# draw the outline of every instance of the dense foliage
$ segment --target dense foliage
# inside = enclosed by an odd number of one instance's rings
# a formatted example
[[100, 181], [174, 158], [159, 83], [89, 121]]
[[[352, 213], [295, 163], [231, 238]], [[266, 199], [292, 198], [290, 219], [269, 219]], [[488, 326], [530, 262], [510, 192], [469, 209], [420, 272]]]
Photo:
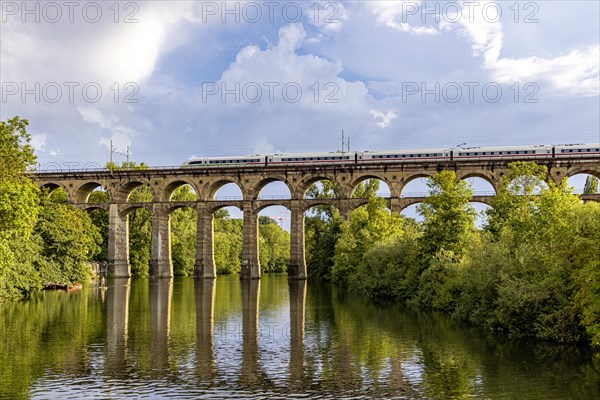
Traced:
[[87, 214], [63, 203], [67, 199], [64, 193], [49, 197], [47, 192], [39, 190], [27, 174], [34, 165], [35, 161], [33, 150], [29, 144], [30, 137], [26, 131], [28, 121], [16, 117], [7, 121], [0, 121], [0, 300], [18, 298], [38, 290], [49, 283], [64, 284], [83, 281], [90, 275], [90, 268], [85, 264], [100, 252], [101, 235]]
[[[596, 346], [600, 345], [600, 203], [582, 203], [565, 181], [558, 185], [545, 179], [548, 175], [546, 168], [535, 163], [512, 163], [502, 186], [487, 213], [486, 225], [481, 230], [475, 227], [476, 214], [470, 203], [472, 192], [465, 182], [457, 180], [454, 172], [443, 171], [429, 181], [430, 196], [417, 208], [423, 219], [422, 224], [389, 212], [383, 199], [370, 198], [369, 204], [354, 211], [348, 221], [339, 222], [326, 215], [317, 215], [307, 222], [307, 244], [309, 275], [323, 279], [331, 279], [337, 284], [375, 299], [386, 299], [444, 311], [458, 319], [517, 337], [528, 336], [562, 342], [589, 340]], [[330, 263], [312, 262], [314, 255], [330, 254]], [[332, 240], [309, 240], [313, 237], [328, 237]]]

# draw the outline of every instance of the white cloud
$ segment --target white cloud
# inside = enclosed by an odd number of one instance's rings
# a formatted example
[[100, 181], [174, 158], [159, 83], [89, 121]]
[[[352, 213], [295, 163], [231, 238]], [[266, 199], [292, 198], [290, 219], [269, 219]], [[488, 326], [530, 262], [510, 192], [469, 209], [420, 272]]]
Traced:
[[419, 3], [412, 1], [407, 1], [401, 0], [399, 1], [369, 1], [367, 5], [376, 17], [376, 22], [381, 25], [403, 32], [418, 36], [425, 35], [435, 35], [440, 32], [432, 26], [424, 25], [413, 25], [408, 22], [407, 12], [413, 9], [411, 7], [419, 7]]
[[[224, 92], [223, 88], [230, 90], [239, 85], [241, 94], [240, 101], [236, 102], [232, 95], [224, 99], [220, 94], [208, 98], [216, 103], [225, 103], [232, 107], [253, 107], [257, 105], [246, 100], [254, 95], [255, 91], [245, 93], [243, 88], [258, 85], [262, 94], [259, 101], [260, 106], [271, 109], [281, 106], [326, 110], [334, 110], [346, 113], [357, 112], [367, 113], [368, 109], [366, 105], [369, 95], [365, 85], [362, 81], [350, 82], [338, 76], [343, 72], [343, 67], [339, 61], [332, 61], [310, 54], [297, 54], [296, 50], [301, 48], [306, 38], [306, 33], [301, 23], [285, 25], [279, 31], [278, 43], [262, 50], [257, 45], [249, 45], [240, 50], [232, 64], [223, 73], [218, 83], [220, 93]], [[269, 98], [272, 89], [273, 99]], [[271, 90], [268, 85], [273, 85]]]
[[[552, 57], [501, 58], [501, 53], [504, 42], [503, 23], [486, 20], [481, 12], [468, 16], [468, 9], [464, 9], [463, 14], [458, 23], [459, 33], [470, 41], [474, 56], [483, 56], [483, 68], [490, 72], [492, 79], [500, 83], [510, 83], [542, 82], [547, 83], [561, 94], [567, 93], [575, 95], [596, 96], [600, 93], [600, 44], [572, 50], [568, 54]], [[441, 24], [444, 29], [452, 29], [449, 24]], [[482, 7], [489, 2], [480, 2]]]
[[397, 118], [397, 114], [396, 113], [391, 111], [387, 112], [384, 112], [376, 110], [370, 110], [370, 114], [377, 120], [378, 120], [377, 125], [382, 128], [386, 128], [390, 126], [392, 120]]

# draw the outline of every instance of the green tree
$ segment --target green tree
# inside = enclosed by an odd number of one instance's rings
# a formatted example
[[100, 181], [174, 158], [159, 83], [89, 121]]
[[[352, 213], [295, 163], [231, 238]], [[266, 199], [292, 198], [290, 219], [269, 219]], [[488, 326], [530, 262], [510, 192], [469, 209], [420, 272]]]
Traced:
[[335, 248], [334, 264], [332, 274], [333, 281], [344, 286], [355, 286], [356, 269], [361, 262], [367, 250], [377, 243], [388, 241], [400, 236], [402, 232], [403, 219], [399, 214], [388, 212], [385, 199], [376, 197], [373, 192], [367, 205], [354, 210], [351, 214], [349, 222], [345, 223], [341, 234]]
[[215, 265], [218, 274], [226, 274], [239, 273], [241, 268], [242, 244], [242, 235], [243, 221], [239, 219], [234, 219], [230, 217], [229, 212], [225, 209], [221, 209], [214, 213], [214, 236], [213, 240]]
[[418, 208], [419, 213], [424, 217], [424, 232], [421, 240], [421, 244], [425, 265], [440, 251], [452, 252], [457, 257], [462, 256], [475, 230], [476, 211], [470, 203], [473, 193], [467, 182], [461, 180], [457, 182], [456, 175], [453, 171], [442, 171], [429, 180], [427, 184], [431, 193]]
[[88, 214], [69, 205], [52, 203], [49, 199], [42, 202], [42, 208], [35, 229], [35, 233], [40, 239], [41, 248], [40, 257], [37, 261], [36, 265], [43, 283], [83, 283], [90, 277], [91, 271], [86, 262], [92, 260], [101, 250], [100, 246], [102, 239], [98, 228], [94, 226]]
[[[197, 210], [190, 208], [181, 208], [172, 212], [171, 217], [171, 240], [174, 275], [189, 276], [193, 275], [196, 257]], [[189, 185], [184, 185], [177, 189], [171, 197], [173, 201], [196, 201], [197, 197]]]
[[0, 121], [0, 300], [18, 297], [39, 289], [40, 285], [39, 276], [33, 266], [37, 252], [35, 242], [30, 240], [39, 210], [39, 191], [37, 187], [27, 175], [28, 171], [33, 168], [36, 160], [33, 149], [30, 145], [30, 137], [26, 130], [28, 124], [27, 120], [16, 117], [7, 121]]
[[598, 186], [599, 186], [598, 182], [599, 182], [598, 178], [597, 178], [593, 176], [587, 176], [586, 181], [584, 189], [583, 194], [594, 194], [598, 193]]
[[[102, 239], [100, 252], [95, 256], [93, 260], [99, 262], [108, 262], [108, 245], [109, 223], [109, 214], [107, 210], [101, 209], [94, 209], [89, 214], [93, 225], [97, 227], [100, 233]], [[98, 190], [91, 193], [89, 199], [89, 203], [107, 203], [109, 200], [109, 196], [107, 192]]]
[[261, 268], [263, 272], [285, 272], [290, 259], [290, 237], [289, 233], [285, 231], [272, 219], [267, 217], [270, 221], [263, 219], [259, 226], [259, 252]]

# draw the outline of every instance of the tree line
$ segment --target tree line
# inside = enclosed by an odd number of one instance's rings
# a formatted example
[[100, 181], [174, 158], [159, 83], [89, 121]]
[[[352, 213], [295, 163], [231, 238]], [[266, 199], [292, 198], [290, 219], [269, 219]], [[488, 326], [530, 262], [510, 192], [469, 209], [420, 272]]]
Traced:
[[[418, 207], [422, 223], [388, 211], [385, 200], [376, 196], [378, 184], [368, 183], [361, 187], [363, 197], [369, 197], [369, 204], [354, 211], [346, 222], [333, 207], [322, 207], [320, 211], [307, 219], [307, 250], [309, 277], [331, 282], [375, 300], [398, 302], [411, 306], [444, 311], [456, 319], [516, 337], [532, 337], [560, 342], [590, 341], [594, 346], [600, 346], [600, 203], [591, 202], [583, 203], [566, 181], [556, 184], [547, 180], [547, 168], [534, 163], [516, 162], [509, 165], [510, 169], [490, 208], [483, 213], [486, 221], [482, 228], [475, 227], [477, 213], [471, 204], [473, 192], [466, 181], [458, 180], [454, 171], [443, 171], [431, 178], [428, 184], [430, 195]], [[324, 185], [317, 196], [331, 197], [336, 195], [333, 185]], [[586, 192], [593, 193], [597, 191], [597, 179], [592, 177], [587, 180]]]

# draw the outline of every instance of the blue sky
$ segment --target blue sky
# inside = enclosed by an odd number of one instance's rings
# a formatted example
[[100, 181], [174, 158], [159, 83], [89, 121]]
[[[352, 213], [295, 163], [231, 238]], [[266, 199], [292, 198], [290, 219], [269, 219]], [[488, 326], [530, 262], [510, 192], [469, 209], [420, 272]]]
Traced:
[[[155, 1], [79, 3], [71, 12], [59, 1], [56, 8], [46, 7], [44, 2], [1, 2], [0, 77], [2, 88], [0, 119], [17, 115], [28, 118], [40, 163], [104, 164], [108, 157], [108, 143], [112, 139], [117, 148], [117, 161], [129, 145], [132, 160], [157, 165], [179, 165], [191, 156], [235, 155], [268, 152], [337, 151], [342, 128], [350, 136], [353, 150], [404, 148], [450, 147], [465, 142], [470, 146], [600, 142], [599, 115], [599, 1], [476, 2], [349, 1], [339, 2], [227, 2], [228, 14], [220, 2]], [[100, 4], [102, 16], [95, 19], [96, 4]], [[69, 100], [68, 82], [75, 88]], [[101, 96], [93, 96], [97, 87], [102, 90]]]

